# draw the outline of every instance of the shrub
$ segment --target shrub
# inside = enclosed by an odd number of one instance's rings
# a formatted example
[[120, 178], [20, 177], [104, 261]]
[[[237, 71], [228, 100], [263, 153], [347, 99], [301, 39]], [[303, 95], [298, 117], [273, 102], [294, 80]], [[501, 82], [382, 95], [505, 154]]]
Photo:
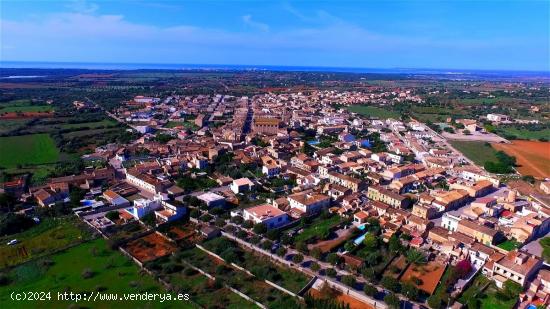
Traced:
[[301, 254], [296, 254], [292, 257], [292, 261], [295, 263], [300, 263], [304, 260], [304, 256]]
[[242, 226], [243, 228], [247, 228], [248, 229], [253, 227], [254, 225], [254, 224], [251, 220], [247, 220], [243, 222]]
[[376, 287], [370, 284], [366, 283], [364, 284], [363, 290], [365, 294], [372, 297], [376, 295], [378, 291]]
[[318, 260], [320, 260], [322, 256], [322, 252], [319, 248], [315, 248], [311, 250], [310, 253], [311, 256]]
[[259, 234], [263, 234], [267, 232], [267, 226], [263, 223], [258, 223], [253, 226], [253, 229], [254, 233]]
[[115, 221], [120, 219], [120, 213], [117, 211], [110, 211], [105, 214], [105, 217], [112, 221]]
[[350, 275], [344, 275], [341, 280], [344, 284], [353, 288], [355, 286], [356, 282], [356, 280], [354, 276]]
[[332, 277], [336, 277], [337, 273], [336, 270], [335, 270], [331, 268], [327, 269], [326, 268], [325, 272], [327, 276]]
[[81, 275], [83, 279], [88, 279], [93, 277], [94, 276], [94, 272], [89, 268], [85, 268], [82, 272]]
[[301, 252], [305, 254], [309, 253], [308, 252], [308, 248], [306, 243], [304, 242], [300, 242], [296, 243], [296, 249]]
[[382, 286], [387, 289], [393, 292], [399, 292], [401, 286], [398, 280], [392, 277], [388, 276], [384, 276], [381, 281]]
[[277, 255], [283, 257], [281, 256], [285, 256], [287, 251], [287, 249], [286, 248], [281, 246], [281, 247], [278, 248], [276, 252]]
[[280, 231], [277, 229], [272, 229], [268, 231], [267, 230], [266, 236], [268, 239], [273, 240], [277, 240], [280, 236]]
[[231, 218], [230, 221], [235, 224], [239, 224], [238, 225], [242, 224], [244, 220], [243, 217], [239, 216], [235, 216]]
[[420, 292], [419, 292], [418, 288], [417, 288], [411, 284], [403, 284], [402, 286], [401, 293], [407, 297], [411, 300], [416, 301], [418, 298]]
[[398, 297], [391, 293], [389, 294], [388, 294], [384, 297], [384, 301], [390, 308], [394, 308], [396, 309], [400, 307], [400, 301]]

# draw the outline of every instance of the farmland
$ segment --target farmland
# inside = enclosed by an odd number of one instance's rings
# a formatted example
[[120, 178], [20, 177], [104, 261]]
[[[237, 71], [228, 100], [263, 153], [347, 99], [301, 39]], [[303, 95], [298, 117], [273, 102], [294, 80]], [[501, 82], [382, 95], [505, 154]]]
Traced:
[[390, 110], [372, 106], [364, 105], [352, 105], [346, 108], [351, 112], [359, 114], [365, 117], [385, 119], [390, 118], [399, 119], [400, 117], [399, 113]]
[[477, 165], [483, 166], [485, 162], [490, 161], [496, 161], [497, 159], [495, 155], [497, 151], [492, 147], [484, 142], [472, 141], [450, 141], [451, 145], [464, 154], [468, 158], [474, 161]]
[[[47, 218], [37, 225], [28, 230], [21, 233], [0, 238], [0, 268], [15, 265], [31, 259], [49, 254], [59, 249], [79, 242], [84, 240], [90, 236], [85, 230], [80, 227], [76, 218]], [[6, 246], [5, 243], [12, 239], [18, 239], [20, 243], [13, 246]]]
[[0, 153], [0, 167], [10, 168], [20, 165], [35, 165], [53, 163], [57, 162], [59, 157], [59, 152], [52, 138], [47, 134], [32, 134], [34, 135], [13, 136], [0, 138], [0, 149], [3, 149]]
[[[109, 293], [141, 293], [145, 292], [156, 293], [164, 293], [162, 287], [150, 276], [141, 274], [137, 266], [118, 252], [108, 249], [103, 239], [96, 239], [40, 260], [36, 260], [19, 266], [8, 272], [10, 284], [0, 287], [0, 308], [29, 308], [29, 303], [24, 301], [16, 302], [9, 300], [9, 295], [12, 291], [16, 292], [31, 291], [51, 291], [52, 295], [51, 301], [44, 301], [40, 302], [40, 308], [64, 308], [70, 305], [70, 301], [57, 301], [57, 292], [70, 291], [76, 293], [104, 292]], [[154, 305], [155, 308], [192, 308], [190, 304], [182, 302], [156, 302], [126, 301], [117, 303], [117, 308], [141, 308]], [[94, 308], [111, 308], [112, 303], [98, 301], [94, 303]]]
[[518, 166], [517, 169], [522, 175], [531, 175], [537, 177], [550, 177], [550, 142], [524, 141], [520, 140], [516, 140], [509, 144], [492, 144], [496, 149], [501, 150], [512, 156], [516, 157]]
[[52, 106], [48, 105], [40, 105], [34, 104], [29, 100], [15, 100], [9, 102], [0, 104], [0, 114], [7, 113], [13, 113], [36, 112], [48, 112], [53, 111]]

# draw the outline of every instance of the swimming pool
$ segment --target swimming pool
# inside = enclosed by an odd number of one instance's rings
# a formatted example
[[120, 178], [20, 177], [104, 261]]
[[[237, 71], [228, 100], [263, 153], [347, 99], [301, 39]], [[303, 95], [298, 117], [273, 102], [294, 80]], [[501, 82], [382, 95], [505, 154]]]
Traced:
[[306, 142], [310, 145], [317, 145], [321, 142], [317, 140], [311, 140]]
[[354, 244], [357, 245], [361, 244], [365, 238], [368, 233], [368, 232], [360, 236], [354, 240]]

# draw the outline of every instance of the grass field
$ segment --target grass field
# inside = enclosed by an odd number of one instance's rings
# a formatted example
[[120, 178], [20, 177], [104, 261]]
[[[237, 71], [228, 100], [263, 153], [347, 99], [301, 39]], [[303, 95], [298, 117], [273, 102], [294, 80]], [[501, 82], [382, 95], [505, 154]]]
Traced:
[[[0, 238], [0, 269], [9, 266], [16, 265], [31, 259], [49, 254], [59, 249], [84, 240], [90, 236], [86, 231], [78, 226], [78, 222], [76, 218], [69, 217], [67, 218], [49, 218], [45, 219], [39, 224], [26, 231], [21, 233]], [[6, 243], [12, 239], [18, 239], [20, 243], [13, 246], [7, 246]]]
[[507, 240], [497, 245], [498, 247], [507, 251], [511, 251], [520, 247], [521, 245], [522, 244], [518, 242], [512, 239], [513, 240]]
[[537, 140], [543, 138], [550, 139], [550, 129], [546, 129], [537, 131], [533, 131], [525, 129], [518, 128], [512, 127], [499, 127], [496, 133], [502, 136], [514, 136], [518, 139], [531, 140]]
[[59, 157], [59, 152], [52, 138], [47, 134], [34, 134], [30, 135], [3, 137], [0, 138], [0, 160], [0, 167], [10, 168], [11, 167], [15, 167], [20, 164], [23, 165], [28, 164], [35, 165], [40, 164], [55, 163]]
[[[38, 261], [33, 261], [19, 266], [11, 270], [8, 275], [11, 280], [10, 284], [0, 287], [0, 308], [68, 308], [74, 302], [57, 300], [57, 292], [91, 293], [89, 292], [116, 293], [122, 298], [122, 293], [165, 293], [162, 287], [150, 276], [140, 273], [139, 268], [131, 261], [117, 252], [107, 248], [105, 240], [101, 239], [96, 239]], [[172, 301], [161, 303], [157, 301], [117, 301], [115, 306], [112, 302], [98, 301], [96, 302], [86, 302], [85, 306], [89, 308], [140, 308], [192, 308], [190, 303]], [[23, 292], [25, 291], [51, 291], [52, 301], [42, 301], [39, 305], [35, 302], [28, 302], [24, 301], [16, 302], [9, 300], [10, 292]]]
[[109, 119], [105, 119], [101, 121], [91, 122], [79, 123], [75, 123], [71, 124], [71, 123], [61, 125], [57, 125], [62, 129], [72, 129], [85, 128], [96, 129], [94, 128], [109, 127], [114, 126], [118, 123], [116, 121]]
[[327, 219], [316, 218], [314, 221], [299, 234], [295, 238], [295, 242], [305, 241], [315, 236], [323, 235], [333, 227], [341, 222], [341, 217], [335, 215]]
[[31, 100], [16, 100], [0, 104], [0, 113], [11, 112], [44, 112], [53, 111], [52, 106], [48, 105], [32, 105]]
[[347, 107], [348, 110], [366, 117], [372, 118], [376, 118], [385, 119], [390, 118], [399, 119], [400, 117], [399, 113], [390, 110], [377, 107], [373, 106], [363, 105], [352, 105]]
[[490, 161], [498, 161], [495, 155], [497, 151], [491, 146], [486, 144], [485, 142], [473, 141], [450, 141], [451, 145], [464, 154], [468, 158], [475, 162], [477, 165], [483, 166], [485, 162]]

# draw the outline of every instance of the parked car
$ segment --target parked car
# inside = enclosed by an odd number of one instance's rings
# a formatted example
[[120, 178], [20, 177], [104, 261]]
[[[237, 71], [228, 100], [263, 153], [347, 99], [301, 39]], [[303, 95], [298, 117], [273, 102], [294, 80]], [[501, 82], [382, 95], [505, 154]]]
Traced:
[[6, 244], [9, 246], [14, 245], [20, 242], [16, 239], [13, 239], [11, 240]]

